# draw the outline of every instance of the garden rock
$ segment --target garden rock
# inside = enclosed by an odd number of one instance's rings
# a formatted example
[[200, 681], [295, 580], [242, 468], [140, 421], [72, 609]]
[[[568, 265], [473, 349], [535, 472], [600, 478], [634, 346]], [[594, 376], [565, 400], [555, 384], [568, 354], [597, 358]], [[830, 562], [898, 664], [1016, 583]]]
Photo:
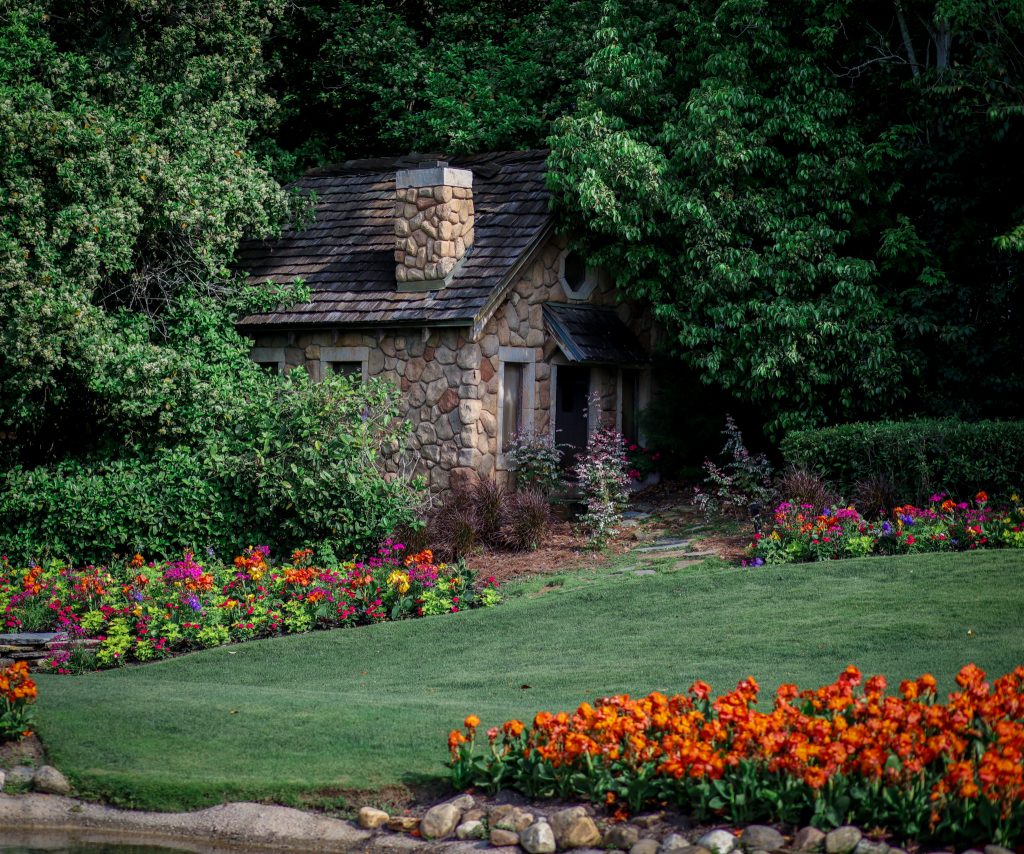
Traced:
[[2, 792], [6, 781], [6, 772], [2, 769], [0, 769], [0, 792]]
[[44, 765], [35, 771], [32, 780], [32, 784], [35, 791], [46, 794], [69, 795], [71, 791], [71, 787], [64, 775], [52, 766]]
[[775, 852], [785, 847], [785, 840], [781, 833], [774, 828], [762, 825], [750, 825], [742, 833], [741, 844], [748, 851], [760, 850], [768, 852]]
[[641, 828], [650, 829], [654, 827], [664, 819], [664, 812], [655, 812], [636, 816], [632, 818], [631, 823]]
[[6, 777], [6, 785], [16, 787], [31, 786], [35, 772], [33, 768], [26, 766], [16, 766], [8, 771]]
[[358, 817], [358, 823], [362, 828], [371, 830], [376, 829], [388, 823], [390, 817], [387, 812], [372, 807], [364, 806], [359, 810]]
[[825, 848], [826, 854], [851, 854], [856, 848], [862, 837], [862, 833], [858, 828], [851, 826], [842, 826], [829, 832], [825, 838]]
[[515, 806], [511, 811], [503, 815], [504, 816], [492, 824], [494, 826], [506, 830], [510, 830], [517, 833], [521, 833], [533, 824], [536, 820], [534, 815]]
[[631, 847], [629, 854], [658, 854], [659, 848], [659, 844], [657, 840], [650, 838], [645, 838], [640, 840]]
[[408, 816], [392, 816], [387, 823], [387, 828], [392, 831], [409, 833], [419, 828], [420, 820], [418, 817]]
[[676, 833], [672, 833], [663, 839], [658, 850], [658, 854], [672, 854], [672, 852], [679, 852], [692, 847], [690, 842], [682, 836]]
[[429, 809], [421, 821], [420, 828], [422, 835], [428, 839], [442, 839], [452, 834], [459, 823], [463, 810], [453, 802], [448, 802], [437, 805]]
[[705, 834], [698, 840], [697, 844], [707, 849], [713, 854], [730, 854], [737, 846], [736, 838], [733, 834], [726, 830], [720, 829], [715, 829]]
[[797, 851], [802, 852], [817, 852], [821, 850], [823, 846], [826, 834], [817, 828], [811, 826], [807, 826], [798, 831], [793, 840], [792, 848]]
[[636, 827], [626, 824], [619, 824], [611, 827], [605, 834], [603, 840], [603, 846], [607, 848], [614, 848], [624, 850], [630, 850], [636, 843], [639, 839], [639, 831]]
[[464, 813], [469, 810], [476, 808], [476, 800], [470, 795], [466, 794], [462, 794], [446, 802], [447, 803], [453, 805]]
[[857, 845], [854, 850], [855, 854], [889, 854], [890, 850], [890, 846], [882, 841], [875, 841], [868, 839], [862, 839]]
[[514, 846], [519, 844], [519, 835], [515, 832], [498, 828], [491, 830], [489, 840], [492, 846], [499, 847]]
[[487, 815], [485, 810], [479, 808], [475, 808], [466, 811], [462, 817], [463, 824], [474, 821], [482, 822]]
[[992, 844], [984, 846], [984, 854], [1014, 854], [1010, 850], [1004, 847]]
[[591, 847], [597, 845], [601, 839], [601, 835], [596, 825], [583, 807], [575, 807], [554, 813], [549, 819], [558, 847], [563, 849]]
[[555, 837], [551, 827], [547, 822], [540, 821], [523, 830], [520, 836], [520, 844], [528, 854], [552, 854], [556, 849]]
[[456, 829], [456, 837], [461, 840], [476, 839], [483, 839], [487, 836], [485, 827], [480, 820], [472, 820], [461, 823]]

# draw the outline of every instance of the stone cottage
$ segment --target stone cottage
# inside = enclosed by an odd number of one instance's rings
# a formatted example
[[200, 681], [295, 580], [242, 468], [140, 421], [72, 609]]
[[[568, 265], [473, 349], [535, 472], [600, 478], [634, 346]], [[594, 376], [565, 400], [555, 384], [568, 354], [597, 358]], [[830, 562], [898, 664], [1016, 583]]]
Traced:
[[238, 329], [253, 339], [252, 359], [282, 372], [303, 365], [315, 381], [329, 371], [391, 379], [401, 390], [402, 409], [413, 427], [410, 443], [419, 470], [438, 492], [478, 477], [505, 479], [508, 471], [505, 451], [514, 433], [533, 429], [577, 449], [585, 447], [589, 428], [600, 421], [638, 439], [638, 414], [651, 395], [648, 361], [654, 331], [649, 315], [628, 302], [618, 302], [609, 277], [585, 263], [554, 230], [545, 180], [546, 151], [487, 153], [441, 160], [412, 157], [351, 162], [312, 172], [296, 182], [302, 191], [315, 193], [315, 222], [271, 241], [249, 241], [240, 250], [240, 264], [253, 283], [305, 281], [311, 291], [310, 302], [242, 319]]

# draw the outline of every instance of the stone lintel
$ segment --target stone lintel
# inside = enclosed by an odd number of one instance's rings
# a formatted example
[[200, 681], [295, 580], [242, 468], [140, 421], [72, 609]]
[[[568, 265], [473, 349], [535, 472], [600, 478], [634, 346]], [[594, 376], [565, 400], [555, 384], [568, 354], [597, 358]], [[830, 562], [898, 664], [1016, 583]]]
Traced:
[[471, 189], [473, 174], [471, 170], [448, 167], [433, 167], [429, 168], [423, 168], [400, 170], [396, 173], [396, 189], [445, 186], [467, 188]]

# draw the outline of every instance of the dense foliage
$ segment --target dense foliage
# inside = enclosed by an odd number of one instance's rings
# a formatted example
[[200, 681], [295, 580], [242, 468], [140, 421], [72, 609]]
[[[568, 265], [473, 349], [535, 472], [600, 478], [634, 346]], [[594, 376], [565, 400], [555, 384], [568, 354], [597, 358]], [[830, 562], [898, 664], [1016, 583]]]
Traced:
[[759, 686], [752, 676], [714, 700], [708, 683], [696, 681], [687, 693], [669, 697], [655, 692], [642, 699], [619, 695], [581, 704], [574, 713], [538, 712], [531, 728], [514, 719], [486, 731], [490, 750], [477, 755], [479, 717], [465, 718], [466, 733], [453, 729], [448, 738], [456, 788], [517, 789], [532, 798], [588, 799], [596, 803], [617, 805], [622, 815], [654, 805], [676, 804], [700, 822], [746, 824], [765, 820], [830, 829], [846, 823], [886, 831], [900, 841], [933, 838], [946, 844], [991, 839], [1012, 847], [1024, 826], [1024, 666], [989, 682], [981, 669], [970, 663], [957, 674], [958, 690], [943, 704], [930, 674], [900, 683], [898, 696], [887, 695], [885, 677], [872, 676], [860, 691], [861, 673], [851, 664], [833, 683], [802, 691], [793, 683], [779, 686], [772, 709], [757, 709]]
[[267, 546], [250, 547], [228, 564], [211, 551], [201, 556], [188, 552], [176, 560], [145, 563], [141, 555], [116, 565], [75, 567], [58, 562], [19, 568], [0, 558], [0, 609], [5, 630], [58, 631], [63, 637], [42, 666], [61, 673], [155, 660], [185, 651], [275, 635], [442, 614], [499, 603], [500, 598], [494, 578], [479, 580], [462, 564], [435, 563], [431, 551], [406, 554], [404, 545], [387, 539], [371, 558], [328, 565], [315, 565], [313, 549], [297, 550], [283, 566], [272, 562]]
[[940, 489], [965, 498], [983, 488], [1004, 496], [1024, 485], [1024, 421], [985, 422], [939, 421], [922, 419], [909, 422], [854, 423], [816, 430], [796, 431], [787, 434], [781, 444], [782, 453], [790, 464], [822, 474], [848, 495], [858, 491], [858, 485], [872, 479], [882, 479], [891, 491], [905, 499], [922, 501]]
[[[810, 0], [638, 0], [451, 0], [204, 3], [197, 0], [1, 0], [0, 10], [0, 466], [34, 468], [45, 502], [109, 471], [137, 495], [148, 471], [159, 495], [197, 475], [211, 448], [224, 447], [240, 429], [234, 413], [275, 396], [280, 381], [252, 369], [232, 322], [255, 305], [274, 305], [302, 295], [302, 284], [254, 291], [231, 266], [238, 240], [306, 217], [306, 207], [282, 188], [299, 169], [334, 159], [414, 150], [466, 151], [547, 145], [561, 221], [593, 263], [605, 264], [628, 295], [648, 304], [668, 332], [665, 342], [700, 378], [750, 408], [775, 431], [865, 417], [923, 414], [972, 418], [1020, 415], [1024, 399], [1024, 174], [1016, 160], [1024, 139], [1024, 10], [1016, 0]], [[205, 495], [215, 508], [234, 499]]]
[[230, 553], [254, 542], [287, 543], [302, 538], [327, 559], [363, 554], [396, 528], [411, 523], [418, 505], [406, 482], [381, 476], [380, 458], [399, 447], [408, 425], [398, 420], [395, 389], [379, 382], [362, 385], [335, 374], [314, 385], [298, 370], [279, 382], [259, 384], [233, 406], [224, 428], [213, 432], [194, 445], [185, 443], [159, 447], [150, 454], [134, 454], [82, 463], [74, 460], [25, 470], [18, 467], [0, 475], [0, 552], [18, 560], [42, 559], [48, 555], [67, 560], [103, 563], [112, 555], [138, 551], [169, 557], [184, 547]]

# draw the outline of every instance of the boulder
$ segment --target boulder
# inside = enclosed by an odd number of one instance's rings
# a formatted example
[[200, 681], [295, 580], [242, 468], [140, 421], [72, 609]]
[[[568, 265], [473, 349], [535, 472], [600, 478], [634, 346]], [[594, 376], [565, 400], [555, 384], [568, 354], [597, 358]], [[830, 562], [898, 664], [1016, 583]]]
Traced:
[[47, 765], [43, 765], [35, 771], [32, 780], [32, 785], [35, 791], [43, 793], [66, 796], [71, 793], [71, 787], [65, 776], [54, 767]]
[[359, 809], [358, 818], [358, 824], [365, 829], [373, 830], [387, 824], [390, 817], [388, 813], [382, 810], [367, 806], [365, 806]]
[[528, 854], [552, 854], [556, 849], [556, 842], [551, 826], [546, 822], [540, 821], [531, 825], [522, 831], [520, 835], [520, 844]]
[[495, 847], [515, 846], [519, 844], [519, 835], [513, 831], [497, 828], [491, 830], [489, 838], [490, 844]]
[[639, 839], [631, 848], [629, 854], [657, 854], [659, 848], [659, 844], [657, 840], [650, 838]]
[[841, 826], [831, 831], [826, 835], [824, 845], [826, 854], [851, 854], [864, 836], [858, 828], [851, 826]]
[[456, 803], [448, 802], [431, 807], [423, 817], [420, 824], [420, 831], [425, 839], [444, 839], [454, 832], [460, 821], [463, 810]]
[[737, 846], [737, 841], [735, 836], [727, 830], [721, 829], [714, 829], [705, 834], [698, 840], [697, 845], [705, 848], [714, 854], [730, 854]]
[[889, 854], [890, 850], [890, 846], [883, 841], [875, 841], [864, 838], [858, 842], [854, 850], [854, 854]]
[[822, 850], [826, 834], [817, 828], [810, 826], [806, 826], [797, 832], [793, 839], [792, 848], [799, 852], [817, 852]]
[[387, 823], [387, 828], [392, 831], [409, 833], [419, 828], [420, 820], [418, 817], [410, 816], [392, 816]]
[[658, 854], [673, 854], [673, 852], [680, 852], [692, 847], [690, 842], [684, 837], [676, 833], [671, 833], [662, 840], [658, 850]]
[[785, 847], [785, 839], [779, 831], [772, 827], [764, 825], [750, 825], [743, 832], [741, 839], [742, 846], [748, 851], [759, 850], [770, 852], [775, 852]]
[[462, 840], [479, 839], [483, 839], [487, 836], [485, 827], [480, 820], [465, 821], [458, 825], [455, 832], [458, 839]]
[[639, 828], [628, 824], [616, 824], [608, 829], [603, 838], [603, 847], [624, 850], [630, 850], [636, 843], [639, 839]]
[[601, 835], [593, 820], [582, 807], [574, 807], [553, 813], [549, 820], [558, 847], [562, 849], [583, 848], [597, 845], [601, 839]]
[[1010, 850], [1004, 847], [992, 844], [984, 846], [984, 854], [1014, 854]]

